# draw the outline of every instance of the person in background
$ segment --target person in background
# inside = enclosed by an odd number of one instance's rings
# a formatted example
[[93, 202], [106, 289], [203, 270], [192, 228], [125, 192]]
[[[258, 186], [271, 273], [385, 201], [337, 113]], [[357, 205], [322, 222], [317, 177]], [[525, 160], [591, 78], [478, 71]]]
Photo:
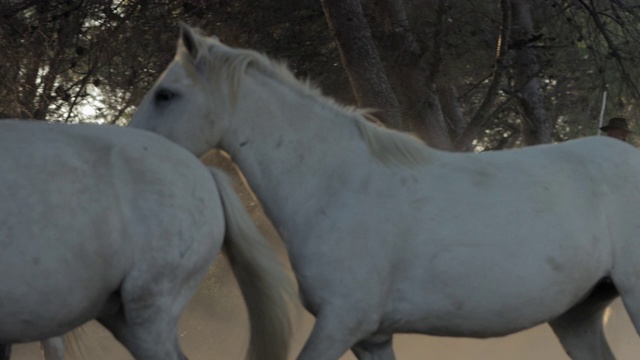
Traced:
[[605, 132], [606, 136], [612, 137], [626, 142], [628, 135], [633, 132], [629, 128], [626, 119], [621, 117], [616, 117], [609, 119], [608, 124], [599, 128], [601, 131]]

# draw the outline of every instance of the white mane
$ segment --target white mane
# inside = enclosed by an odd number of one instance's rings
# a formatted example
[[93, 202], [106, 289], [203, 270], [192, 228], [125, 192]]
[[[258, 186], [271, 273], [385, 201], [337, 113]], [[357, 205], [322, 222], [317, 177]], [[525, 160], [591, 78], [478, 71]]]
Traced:
[[373, 156], [385, 163], [395, 163], [409, 166], [428, 163], [430, 159], [430, 152], [428, 147], [419, 139], [415, 136], [398, 131], [382, 127], [365, 119], [365, 115], [357, 114], [353, 117], [362, 137]]
[[[358, 129], [363, 140], [374, 157], [387, 164], [397, 164], [408, 165], [423, 164], [429, 160], [429, 148], [417, 137], [381, 126], [379, 122], [369, 111], [339, 104], [331, 98], [324, 96], [318, 87], [313, 85], [309, 80], [299, 81], [285, 63], [273, 60], [256, 51], [248, 49], [232, 49], [225, 46], [213, 38], [207, 38], [208, 47], [210, 51], [202, 51], [206, 56], [199, 56], [198, 61], [204, 61], [211, 77], [218, 80], [227, 77], [232, 85], [232, 103], [236, 105], [238, 89], [249, 67], [253, 67], [268, 77], [292, 87], [305, 95], [321, 101], [346, 115]], [[221, 48], [225, 49], [222, 51], [216, 51]]]

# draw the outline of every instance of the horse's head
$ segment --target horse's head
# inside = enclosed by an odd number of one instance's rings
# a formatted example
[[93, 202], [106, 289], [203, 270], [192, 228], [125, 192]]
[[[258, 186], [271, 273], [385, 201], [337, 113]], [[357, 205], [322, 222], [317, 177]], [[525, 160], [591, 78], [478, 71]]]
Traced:
[[214, 71], [215, 65], [224, 66], [228, 61], [228, 54], [232, 49], [222, 44], [214, 37], [204, 37], [195, 30], [181, 23], [181, 31], [175, 58], [146, 95], [133, 116], [129, 126], [150, 130], [160, 134], [181, 145], [197, 155], [201, 155], [211, 148], [216, 147], [220, 141], [227, 122], [227, 117], [233, 109], [229, 84], [224, 84], [229, 78], [224, 71]]

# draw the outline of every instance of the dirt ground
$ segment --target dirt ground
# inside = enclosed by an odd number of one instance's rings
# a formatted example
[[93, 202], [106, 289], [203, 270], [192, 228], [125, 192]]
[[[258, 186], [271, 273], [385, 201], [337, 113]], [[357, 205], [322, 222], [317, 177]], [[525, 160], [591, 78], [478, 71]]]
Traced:
[[[243, 358], [248, 336], [248, 323], [243, 301], [225, 257], [219, 256], [184, 313], [180, 325], [180, 342], [189, 360], [217, 359], [222, 360], [239, 360]], [[446, 359], [451, 360], [483, 359], [502, 360], [512, 359], [525, 360], [564, 360], [568, 359], [549, 327], [543, 324], [533, 329], [502, 338], [483, 340], [434, 337], [421, 335], [397, 335], [394, 339], [394, 346], [398, 360]], [[640, 341], [618, 299], [611, 307], [611, 313], [606, 326], [606, 335], [618, 360], [637, 359], [640, 352]], [[108, 332], [95, 322], [85, 325], [82, 346], [84, 358], [94, 360], [128, 360], [132, 358], [124, 348], [116, 342]], [[234, 179], [241, 196], [262, 232], [278, 249], [282, 259], [287, 258], [277, 234], [250, 193], [241, 185], [241, 181], [236, 175]], [[295, 359], [312, 327], [314, 319], [303, 308], [297, 308], [294, 312], [294, 332], [291, 359]], [[38, 343], [14, 345], [12, 360], [43, 360]], [[235, 171], [229, 162], [218, 156], [206, 158], [207, 163], [221, 166], [231, 174]], [[340, 360], [354, 360], [354, 356], [349, 353]]]

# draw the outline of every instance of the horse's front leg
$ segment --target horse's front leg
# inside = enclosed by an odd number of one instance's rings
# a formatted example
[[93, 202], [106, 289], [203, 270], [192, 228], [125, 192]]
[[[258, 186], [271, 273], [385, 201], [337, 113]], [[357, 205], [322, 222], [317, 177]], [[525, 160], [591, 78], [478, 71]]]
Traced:
[[391, 336], [371, 336], [378, 330], [380, 315], [370, 307], [362, 308], [362, 302], [357, 306], [345, 306], [343, 302], [338, 306], [324, 306], [318, 309], [313, 329], [297, 360], [337, 360], [351, 348], [359, 360], [391, 360], [395, 359], [391, 345]]
[[323, 311], [318, 314], [312, 331], [297, 359], [300, 360], [337, 360], [362, 338], [366, 336], [361, 327], [357, 326], [351, 321], [355, 314], [346, 312], [330, 311]]
[[62, 336], [58, 337], [54, 337], [44, 340], [40, 342], [44, 355], [45, 360], [64, 360], [65, 356], [65, 349], [64, 340]]
[[[316, 319], [313, 329], [297, 360], [337, 360], [351, 349], [360, 360], [394, 360], [390, 333], [383, 337], [377, 334], [386, 311], [391, 278], [390, 271], [391, 267], [386, 264], [384, 257], [378, 254], [350, 249], [330, 253], [324, 252], [323, 248], [308, 246], [303, 253], [292, 253], [291, 257], [304, 306]], [[313, 233], [306, 238], [312, 244], [327, 244], [326, 240], [320, 235], [320, 241], [314, 241]], [[347, 243], [350, 239], [334, 237], [336, 244]], [[326, 264], [333, 264], [329, 269]], [[330, 231], [319, 231], [323, 234]]]

